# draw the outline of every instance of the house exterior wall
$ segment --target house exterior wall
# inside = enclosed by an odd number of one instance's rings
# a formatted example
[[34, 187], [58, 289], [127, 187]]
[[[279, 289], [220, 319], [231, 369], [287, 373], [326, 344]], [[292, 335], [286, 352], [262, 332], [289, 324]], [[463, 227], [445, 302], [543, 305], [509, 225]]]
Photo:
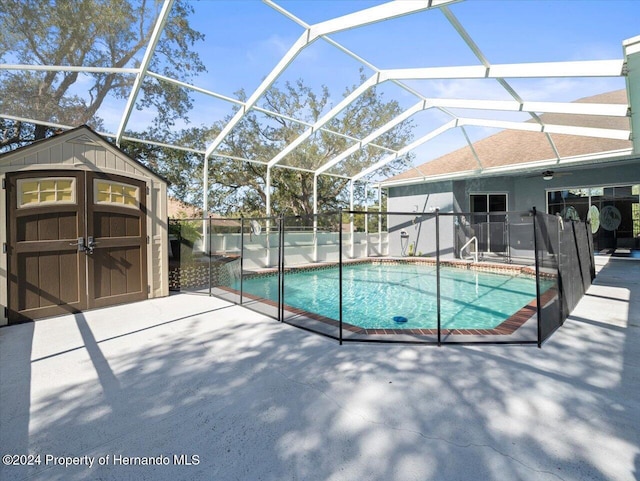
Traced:
[[488, 193], [507, 194], [508, 210], [514, 210], [514, 178], [510, 177], [489, 177], [487, 178], [477, 178], [469, 179], [463, 182], [464, 188], [464, 196], [462, 200], [464, 207], [463, 212], [470, 212], [469, 195], [477, 193]]
[[[436, 250], [435, 233], [435, 219], [429, 216], [422, 217], [418, 214], [430, 214], [437, 208], [442, 212], [453, 212], [456, 201], [453, 194], [452, 181], [406, 186], [390, 189], [387, 204], [388, 212], [415, 213], [417, 215], [390, 215], [388, 220], [389, 230], [389, 256], [399, 256], [408, 254], [411, 245], [413, 244], [412, 252], [416, 254], [435, 255]], [[453, 245], [454, 235], [454, 218], [442, 216], [440, 220], [440, 240], [443, 246]], [[453, 255], [453, 251], [449, 248], [440, 252], [446, 256]], [[400, 236], [403, 231], [409, 235], [404, 242]]]
[[640, 183], [640, 158], [633, 162], [622, 164], [604, 164], [592, 168], [580, 170], [573, 170], [570, 175], [559, 175], [548, 181], [537, 179], [527, 185], [525, 178], [518, 183], [516, 189], [521, 205], [528, 201], [533, 203], [538, 209], [546, 211], [546, 190], [560, 190], [574, 188], [636, 184]]
[[[160, 297], [168, 295], [168, 263], [167, 186], [165, 181], [128, 157], [88, 128], [80, 128], [36, 143], [29, 146], [0, 156], [0, 178], [4, 179], [7, 173], [44, 170], [80, 170], [105, 172], [145, 181], [147, 188], [147, 231], [150, 243], [147, 247], [147, 277], [150, 288], [149, 297]], [[0, 326], [8, 323], [3, 310], [7, 305], [7, 256], [3, 253], [0, 257]], [[5, 190], [0, 197], [0, 243], [7, 243], [7, 210]]]
[[[544, 181], [540, 175], [526, 175], [510, 177], [498, 177], [476, 178], [461, 180], [418, 184], [409, 186], [389, 187], [389, 211], [413, 211], [418, 206], [420, 212], [429, 212], [423, 209], [424, 205], [430, 208], [438, 206], [442, 212], [466, 212], [470, 210], [469, 195], [475, 193], [506, 193], [508, 197], [508, 211], [526, 211], [535, 206], [538, 210], [546, 211], [547, 200], [546, 191], [589, 187], [640, 183], [640, 159], [631, 162], [599, 165], [588, 168], [576, 169], [568, 173], [557, 173], [551, 181]], [[453, 210], [446, 210], [449, 206]]]
[[[523, 174], [516, 176], [480, 177], [451, 181], [444, 181], [401, 186], [388, 188], [388, 210], [396, 212], [414, 212], [423, 213], [430, 212], [437, 207], [443, 212], [470, 212], [469, 195], [476, 193], [507, 193], [508, 211], [527, 212], [534, 207], [543, 212], [547, 212], [547, 191], [590, 187], [640, 184], [640, 158], [623, 162], [597, 164], [587, 167], [578, 166], [565, 173], [557, 173], [551, 181], [545, 181], [540, 174]], [[398, 246], [400, 245], [399, 231], [404, 228], [410, 235], [409, 242], [417, 242], [415, 252], [432, 253], [436, 250], [434, 242], [425, 243], [424, 235], [418, 237], [416, 228], [412, 224], [407, 225], [407, 217], [390, 216], [389, 225], [390, 255], [400, 255]], [[453, 223], [449, 224], [449, 218], [441, 216], [441, 242], [445, 247], [453, 242]], [[433, 228], [430, 222], [426, 222], [427, 229]]]

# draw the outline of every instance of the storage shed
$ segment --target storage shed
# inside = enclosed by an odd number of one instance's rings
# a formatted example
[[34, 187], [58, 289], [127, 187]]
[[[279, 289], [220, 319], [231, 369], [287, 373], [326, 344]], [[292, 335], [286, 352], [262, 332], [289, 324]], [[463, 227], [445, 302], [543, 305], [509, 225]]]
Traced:
[[0, 259], [0, 308], [0, 325], [38, 318], [168, 295], [167, 234], [167, 182], [107, 141], [88, 127], [82, 126], [0, 156], [0, 178], [5, 194], [0, 196], [0, 238], [4, 252]]

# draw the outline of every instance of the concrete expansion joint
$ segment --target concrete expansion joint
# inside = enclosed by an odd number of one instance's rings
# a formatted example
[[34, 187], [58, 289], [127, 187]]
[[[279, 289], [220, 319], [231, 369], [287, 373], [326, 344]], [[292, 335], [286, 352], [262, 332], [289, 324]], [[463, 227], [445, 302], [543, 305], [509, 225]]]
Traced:
[[370, 424], [385, 426], [395, 431], [413, 434], [429, 440], [440, 441], [455, 447], [464, 449], [469, 448], [485, 448], [493, 451], [501, 456], [509, 459], [517, 463], [528, 470], [538, 474], [547, 474], [556, 478], [561, 481], [565, 481], [564, 478], [553, 472], [546, 470], [540, 470], [536, 469], [522, 461], [488, 444], [468, 443], [464, 444], [458, 443], [448, 439], [436, 436], [430, 436], [420, 431], [397, 427], [385, 422], [379, 422], [344, 406], [337, 400], [319, 388], [312, 384], [294, 379], [276, 368], [275, 371], [281, 376], [288, 381], [295, 384], [306, 387], [318, 393], [326, 398], [336, 405], [341, 410], [345, 412], [359, 417]]

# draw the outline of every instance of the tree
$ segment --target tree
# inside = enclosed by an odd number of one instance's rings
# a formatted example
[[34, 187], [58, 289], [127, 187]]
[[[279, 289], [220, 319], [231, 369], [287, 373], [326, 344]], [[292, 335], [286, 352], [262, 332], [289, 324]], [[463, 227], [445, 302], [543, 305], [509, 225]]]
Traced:
[[[188, 204], [200, 206], [202, 202], [203, 176], [203, 155], [186, 150], [165, 147], [124, 140], [120, 147], [130, 156], [141, 162], [152, 170], [165, 178], [169, 183], [169, 188], [172, 196]], [[203, 127], [193, 127], [175, 132], [166, 128], [152, 128], [143, 132], [132, 133], [132, 137], [152, 139], [162, 139], [163, 143], [177, 146], [185, 145], [205, 151], [205, 140], [212, 137], [215, 133]]]
[[[241, 161], [218, 156], [214, 154], [210, 160], [209, 177], [209, 205], [211, 210], [219, 214], [230, 215], [260, 216], [265, 214], [267, 169], [264, 164]], [[238, 158], [267, 162], [307, 129], [304, 125], [279, 117], [260, 114], [254, 110], [248, 113], [230, 133], [218, 149], [219, 153]], [[171, 194], [188, 204], [202, 205], [203, 154], [135, 143], [123, 143], [123, 149], [146, 164], [169, 180]], [[261, 104], [262, 108], [310, 123], [314, 122], [331, 107], [329, 90], [325, 87], [317, 94], [299, 79], [296, 83], [286, 82], [282, 88], [275, 84], [264, 95]], [[361, 139], [402, 112], [397, 102], [385, 100], [382, 94], [371, 89], [353, 103], [327, 126], [332, 130]], [[272, 199], [272, 214], [305, 215], [313, 213], [313, 173], [276, 167], [271, 170]], [[352, 141], [336, 135], [321, 131], [282, 160], [284, 164], [301, 168], [316, 169], [348, 148]], [[134, 135], [143, 138], [162, 138], [166, 144], [185, 145], [204, 151], [208, 140], [212, 140], [229, 120], [230, 116], [209, 127], [196, 127], [176, 132], [166, 128], [160, 128]], [[322, 175], [318, 182], [319, 205], [321, 213], [348, 207], [347, 179]], [[359, 151], [338, 165], [331, 171], [346, 176], [352, 176], [386, 156], [387, 151], [371, 147]], [[413, 123], [408, 120], [378, 138], [376, 142], [396, 150], [412, 140]], [[389, 176], [409, 167], [412, 158], [408, 156], [388, 164], [379, 170], [380, 175]], [[355, 195], [358, 208], [362, 208], [364, 199], [364, 186], [357, 183]], [[246, 96], [242, 90], [236, 96], [244, 101]], [[348, 95], [356, 86], [344, 90], [344, 96]]]
[[[282, 117], [262, 116], [253, 110], [243, 118], [221, 145], [220, 152], [232, 156], [267, 161], [296, 139], [308, 127]], [[210, 178], [214, 190], [230, 201], [221, 210], [229, 212], [240, 206], [242, 212], [249, 214], [264, 214], [266, 203], [266, 166], [258, 164], [237, 162], [213, 158]], [[374, 88], [359, 97], [326, 126], [333, 131], [356, 138], [362, 138], [400, 114], [402, 110], [396, 101], [385, 101], [383, 95]], [[330, 94], [325, 86], [318, 95], [300, 80], [295, 83], [286, 82], [281, 90], [276, 84], [264, 94], [261, 105], [266, 109], [311, 123], [315, 122], [330, 106]], [[283, 168], [273, 168], [271, 182], [273, 190], [271, 198], [274, 213], [305, 215], [313, 213], [313, 173]], [[324, 131], [319, 131], [281, 161], [288, 166], [315, 170], [348, 148], [353, 141]], [[322, 211], [336, 210], [348, 205], [346, 189], [348, 179], [323, 175], [319, 177], [318, 188], [319, 205]], [[352, 176], [386, 156], [388, 151], [368, 146], [358, 151], [335, 167], [331, 172], [345, 176]], [[406, 121], [375, 140], [390, 149], [399, 149], [412, 139], [413, 122]], [[387, 176], [407, 168], [411, 161], [409, 156], [390, 163], [378, 171], [380, 175]], [[363, 199], [363, 186], [358, 186], [357, 198]], [[358, 86], [352, 86], [344, 91], [345, 97]], [[220, 129], [223, 124], [218, 124], [214, 130]], [[361, 74], [362, 82], [366, 78]]]
[[[139, 59], [147, 46], [161, 5], [159, 1], [111, 0], [0, 0], [0, 61], [36, 65], [109, 67], [122, 68], [139, 66]], [[99, 130], [103, 122], [96, 115], [100, 106], [109, 95], [122, 99], [128, 96], [135, 76], [112, 73], [85, 74], [74, 71], [57, 72], [27, 71], [4, 71], [0, 76], [0, 95], [3, 113], [19, 112], [21, 117], [73, 126], [85, 123]], [[206, 70], [198, 55], [190, 48], [205, 35], [190, 28], [187, 18], [194, 9], [187, 0], [176, 0], [151, 61], [150, 70], [185, 81]], [[182, 89], [147, 78], [142, 85], [138, 101], [138, 108], [153, 107], [157, 110], [155, 125], [173, 125], [176, 118], [186, 119], [191, 103], [188, 94]], [[5, 120], [0, 120], [0, 148], [14, 147], [49, 135], [52, 129], [43, 126]]]

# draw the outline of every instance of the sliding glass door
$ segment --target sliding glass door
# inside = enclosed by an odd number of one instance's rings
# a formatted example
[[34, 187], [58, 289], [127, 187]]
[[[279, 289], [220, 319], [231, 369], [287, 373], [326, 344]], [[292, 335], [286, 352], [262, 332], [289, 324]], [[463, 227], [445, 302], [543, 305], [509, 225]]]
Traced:
[[482, 252], [495, 253], [502, 253], [506, 251], [507, 242], [506, 227], [507, 194], [502, 193], [484, 193], [480, 194], [470, 194], [470, 208], [472, 215], [472, 224], [475, 234], [478, 239], [478, 250]]
[[640, 185], [628, 185], [624, 186], [596, 187], [551, 191], [547, 191], [548, 213], [561, 215], [565, 219], [591, 220], [591, 227], [594, 237], [594, 247], [597, 252], [610, 252], [617, 249], [640, 249]]

